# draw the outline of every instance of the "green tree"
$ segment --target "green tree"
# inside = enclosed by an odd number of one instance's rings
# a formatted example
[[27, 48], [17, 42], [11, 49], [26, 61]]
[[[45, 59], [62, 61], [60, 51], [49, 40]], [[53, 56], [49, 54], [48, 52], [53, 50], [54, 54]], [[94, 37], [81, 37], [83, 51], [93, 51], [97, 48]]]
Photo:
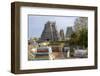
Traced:
[[79, 37], [79, 45], [84, 48], [87, 48], [88, 44], [88, 32], [86, 28], [84, 28], [78, 32], [80, 33]]
[[78, 35], [74, 32], [71, 36], [69, 41], [69, 45], [76, 45], [77, 43], [77, 39], [78, 41], [77, 36]]
[[79, 46], [83, 48], [87, 48], [88, 46], [88, 32], [86, 28], [84, 28], [76, 32], [73, 32], [73, 33], [70, 38], [69, 43], [70, 46], [75, 46], [73, 47]]
[[34, 41], [38, 41], [38, 38], [35, 37], [31, 39]]

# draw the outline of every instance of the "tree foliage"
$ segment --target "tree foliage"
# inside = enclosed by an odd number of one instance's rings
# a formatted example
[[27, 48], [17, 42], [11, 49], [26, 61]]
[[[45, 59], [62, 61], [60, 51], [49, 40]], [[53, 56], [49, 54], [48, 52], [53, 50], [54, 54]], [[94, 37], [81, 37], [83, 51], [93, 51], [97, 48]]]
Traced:
[[86, 28], [84, 28], [76, 32], [73, 32], [73, 33], [70, 38], [69, 43], [71, 46], [78, 46], [82, 48], [87, 48], [88, 44], [88, 32]]

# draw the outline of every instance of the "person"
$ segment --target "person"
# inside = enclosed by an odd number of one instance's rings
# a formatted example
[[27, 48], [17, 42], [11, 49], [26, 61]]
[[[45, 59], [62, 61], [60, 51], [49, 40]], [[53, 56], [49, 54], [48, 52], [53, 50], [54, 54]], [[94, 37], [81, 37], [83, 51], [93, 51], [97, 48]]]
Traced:
[[38, 47], [39, 46], [37, 42], [35, 41], [34, 40], [32, 44], [34, 48], [35, 47]]

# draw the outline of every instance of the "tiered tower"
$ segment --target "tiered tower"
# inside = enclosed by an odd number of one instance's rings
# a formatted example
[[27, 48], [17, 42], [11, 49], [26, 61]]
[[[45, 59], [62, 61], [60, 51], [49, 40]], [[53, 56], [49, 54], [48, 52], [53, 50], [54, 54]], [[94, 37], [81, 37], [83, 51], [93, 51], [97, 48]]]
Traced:
[[42, 33], [41, 38], [40, 40], [43, 41], [50, 41], [48, 40], [52, 41], [56, 41], [59, 40], [58, 32], [56, 27], [56, 23], [55, 22], [51, 22], [49, 21], [45, 24], [44, 29]]

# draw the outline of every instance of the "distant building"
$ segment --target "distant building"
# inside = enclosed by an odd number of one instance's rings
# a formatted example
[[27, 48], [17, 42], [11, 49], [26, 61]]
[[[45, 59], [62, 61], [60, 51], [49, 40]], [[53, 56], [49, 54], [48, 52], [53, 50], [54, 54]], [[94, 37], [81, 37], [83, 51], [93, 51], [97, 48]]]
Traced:
[[66, 34], [66, 39], [69, 39], [71, 36], [73, 32], [73, 28], [71, 27], [67, 27]]
[[60, 40], [64, 40], [65, 39], [64, 36], [64, 30], [62, 28], [60, 31]]
[[48, 21], [45, 25], [42, 33], [41, 36], [40, 40], [43, 41], [50, 41], [48, 40], [52, 41], [56, 41], [59, 40], [58, 32], [56, 27], [56, 23], [54, 22]]

